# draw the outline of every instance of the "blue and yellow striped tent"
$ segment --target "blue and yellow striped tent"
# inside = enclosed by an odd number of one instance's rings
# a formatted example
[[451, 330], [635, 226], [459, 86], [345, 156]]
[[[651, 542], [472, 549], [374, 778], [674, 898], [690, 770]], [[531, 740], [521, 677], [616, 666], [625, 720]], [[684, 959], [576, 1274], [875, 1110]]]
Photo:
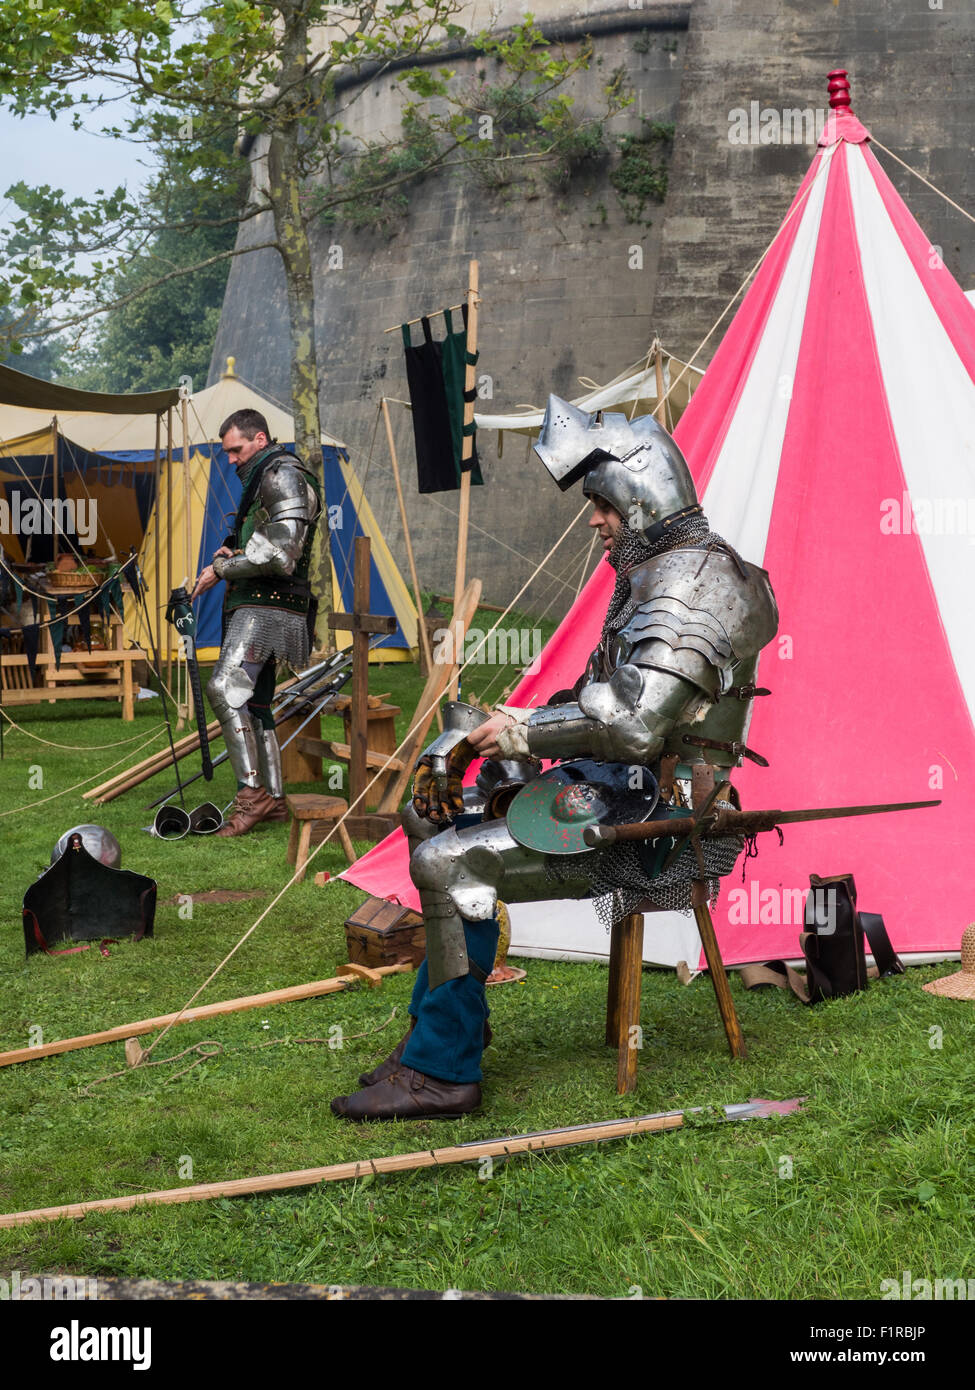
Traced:
[[[230, 358], [227, 371], [217, 383], [188, 397], [185, 414], [188, 442], [182, 436], [184, 412], [179, 404], [172, 411], [171, 461], [167, 461], [166, 416], [161, 416], [159, 485], [155, 487], [156, 416], [62, 410], [54, 421], [50, 411], [0, 405], [0, 489], [26, 491], [25, 474], [31, 477], [43, 495], [51, 496], [53, 449], [58, 448], [59, 496], [90, 498], [98, 503], [97, 555], [124, 555], [135, 545], [147, 584], [149, 614], [164, 611], [170, 588], [194, 577], [224, 540], [241, 495], [238, 480], [221, 447], [217, 431], [224, 418], [239, 408], [254, 408], [265, 414], [273, 437], [287, 445], [294, 443], [293, 417], [235, 376]], [[371, 541], [371, 612], [394, 614], [398, 627], [371, 650], [371, 662], [414, 660], [418, 639], [416, 609], [341, 442], [322, 433], [322, 465], [329, 524], [333, 585], [337, 610], [346, 612], [353, 602], [352, 556], [355, 536], [368, 535]], [[215, 659], [219, 646], [223, 585], [219, 585], [200, 600], [198, 637], [201, 660]], [[129, 603], [126, 615], [126, 637], [149, 651], [152, 645], [144, 614]], [[24, 559], [21, 537], [3, 537], [10, 559]], [[333, 639], [342, 647], [351, 643], [351, 634], [335, 632]], [[172, 632], [160, 623], [162, 647]]]

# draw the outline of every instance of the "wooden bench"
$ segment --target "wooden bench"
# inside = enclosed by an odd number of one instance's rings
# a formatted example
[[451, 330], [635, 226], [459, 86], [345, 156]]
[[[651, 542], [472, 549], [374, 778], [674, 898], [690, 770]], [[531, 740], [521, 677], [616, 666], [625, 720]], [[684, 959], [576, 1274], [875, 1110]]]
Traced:
[[110, 698], [121, 702], [123, 721], [133, 721], [135, 688], [131, 664], [146, 661], [146, 653], [138, 648], [124, 649], [124, 627], [117, 615], [113, 615], [111, 626], [112, 647], [89, 652], [81, 645], [77, 616], [70, 614], [67, 623], [73, 641], [78, 641], [80, 649], [62, 652], [59, 668], [56, 664], [50, 627], [42, 628], [35, 666], [43, 684], [33, 685], [26, 652], [8, 652], [0, 643], [0, 678], [2, 682], [3, 702], [10, 705], [21, 704], [53, 703], [62, 699], [89, 699]]

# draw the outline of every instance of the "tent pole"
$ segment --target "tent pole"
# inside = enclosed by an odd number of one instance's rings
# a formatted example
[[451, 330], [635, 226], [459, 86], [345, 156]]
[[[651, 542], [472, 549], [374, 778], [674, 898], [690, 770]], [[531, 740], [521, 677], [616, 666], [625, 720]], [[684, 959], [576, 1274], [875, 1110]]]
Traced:
[[57, 525], [58, 505], [58, 486], [59, 482], [58, 471], [59, 460], [58, 453], [58, 423], [56, 415], [52, 421], [52, 447], [53, 475], [52, 494], [53, 498], [52, 513], [52, 538], [54, 567], [56, 570], [58, 557], [58, 529]]
[[662, 363], [662, 347], [658, 337], [654, 344], [654, 359], [656, 382], [657, 404], [654, 414], [658, 422], [663, 428], [667, 429], [663, 370]]
[[[160, 466], [161, 412], [157, 412], [155, 430], [154, 463], [154, 502], [153, 506], [154, 522], [154, 575], [156, 596], [155, 609], [155, 647], [157, 653], [161, 652], [161, 637], [159, 592], [161, 575], [160, 566], [161, 473]], [[162, 681], [162, 673], [160, 669], [157, 674]]]
[[380, 401], [390, 453], [406, 548], [416, 604], [419, 641], [429, 674], [432, 663], [431, 651], [423, 613], [421, 597], [401, 483], [396, 450], [392, 431], [387, 399], [383, 396]]
[[184, 503], [185, 561], [184, 570], [191, 578], [195, 576], [196, 568], [192, 552], [191, 497], [188, 422], [188, 396], [184, 393], [181, 400], [181, 417], [183, 448], [183, 481]]
[[[172, 438], [173, 413], [171, 405], [167, 409], [166, 483], [166, 534], [167, 586], [165, 592], [167, 599], [173, 588], [172, 522], [172, 465], [173, 461]], [[172, 654], [171, 635], [167, 633], [166, 682], [168, 688], [172, 688]]]
[[477, 308], [478, 304], [479, 264], [473, 259], [469, 266], [469, 283], [467, 293], [468, 314], [466, 343], [468, 359], [465, 369], [464, 435], [462, 449], [462, 464], [457, 551], [454, 591], [454, 658], [457, 669], [450, 684], [450, 699], [457, 700], [459, 685], [459, 667], [462, 661], [458, 648], [464, 638], [456, 618], [465, 586], [470, 507], [471, 467], [474, 445], [474, 434], [466, 432], [474, 421], [474, 400], [465, 398], [473, 395], [475, 387], [475, 366], [470, 360], [477, 352], [478, 329]]
[[[192, 555], [191, 492], [190, 477], [188, 418], [188, 392], [184, 391], [181, 398], [181, 415], [183, 467], [184, 537], [184, 572], [192, 581], [196, 573], [196, 565]], [[184, 672], [184, 703], [178, 704], [179, 723], [177, 727], [182, 727], [183, 718], [188, 719], [192, 716], [189, 687], [189, 671], [187, 666]]]

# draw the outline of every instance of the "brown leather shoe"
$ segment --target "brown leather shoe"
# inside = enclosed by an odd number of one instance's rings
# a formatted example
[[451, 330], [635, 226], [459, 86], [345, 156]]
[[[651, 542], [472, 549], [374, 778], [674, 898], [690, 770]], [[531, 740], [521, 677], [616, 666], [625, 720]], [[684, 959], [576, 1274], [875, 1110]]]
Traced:
[[[384, 1080], [400, 1069], [401, 1058], [415, 1026], [416, 1019], [411, 1019], [410, 1028], [390, 1055], [372, 1071], [359, 1076], [359, 1082], [362, 1087], [368, 1087]], [[484, 1031], [484, 1040], [483, 1044], [485, 1048], [490, 1045], [493, 1035], [489, 1023], [485, 1020]]]
[[285, 797], [283, 796], [278, 798], [270, 797], [272, 804], [272, 808], [264, 817], [265, 823], [286, 822], [289, 820], [289, 812], [287, 806]]
[[358, 1122], [419, 1119], [431, 1117], [456, 1118], [475, 1110], [481, 1104], [481, 1088], [479, 1083], [455, 1083], [438, 1080], [404, 1067], [382, 1081], [349, 1096], [335, 1098], [331, 1103], [332, 1114]]
[[262, 787], [254, 788], [244, 787], [238, 791], [230, 814], [223, 825], [215, 834], [219, 837], [233, 837], [241, 835], [251, 830], [264, 819], [266, 815], [274, 806], [275, 802]]
[[360, 1075], [358, 1079], [361, 1087], [368, 1087], [382, 1081], [400, 1069], [400, 1062], [402, 1055], [415, 1027], [416, 1020], [411, 1017], [409, 1028], [396, 1047], [383, 1062], [371, 1071]]

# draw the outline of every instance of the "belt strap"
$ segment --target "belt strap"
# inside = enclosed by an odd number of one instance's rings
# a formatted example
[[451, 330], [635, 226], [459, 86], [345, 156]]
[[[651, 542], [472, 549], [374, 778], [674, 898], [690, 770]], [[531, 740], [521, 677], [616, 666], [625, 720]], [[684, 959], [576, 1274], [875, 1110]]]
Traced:
[[881, 915], [860, 911], [858, 915], [869, 944], [880, 978], [905, 973], [905, 968], [894, 950]]
[[[773, 960], [761, 965], [745, 965], [740, 968], [740, 978], [745, 988], [749, 990], [769, 986], [788, 988], [804, 1003], [810, 1003], [810, 983], [814, 983], [820, 995], [829, 998], [833, 993], [832, 984], [812, 957], [816, 933], [802, 933], [800, 937], [800, 946], [806, 958], [807, 972], [805, 977], [781, 960]], [[894, 950], [881, 915], [859, 911], [857, 915], [876, 963], [866, 969], [869, 980], [905, 973], [904, 966]]]

